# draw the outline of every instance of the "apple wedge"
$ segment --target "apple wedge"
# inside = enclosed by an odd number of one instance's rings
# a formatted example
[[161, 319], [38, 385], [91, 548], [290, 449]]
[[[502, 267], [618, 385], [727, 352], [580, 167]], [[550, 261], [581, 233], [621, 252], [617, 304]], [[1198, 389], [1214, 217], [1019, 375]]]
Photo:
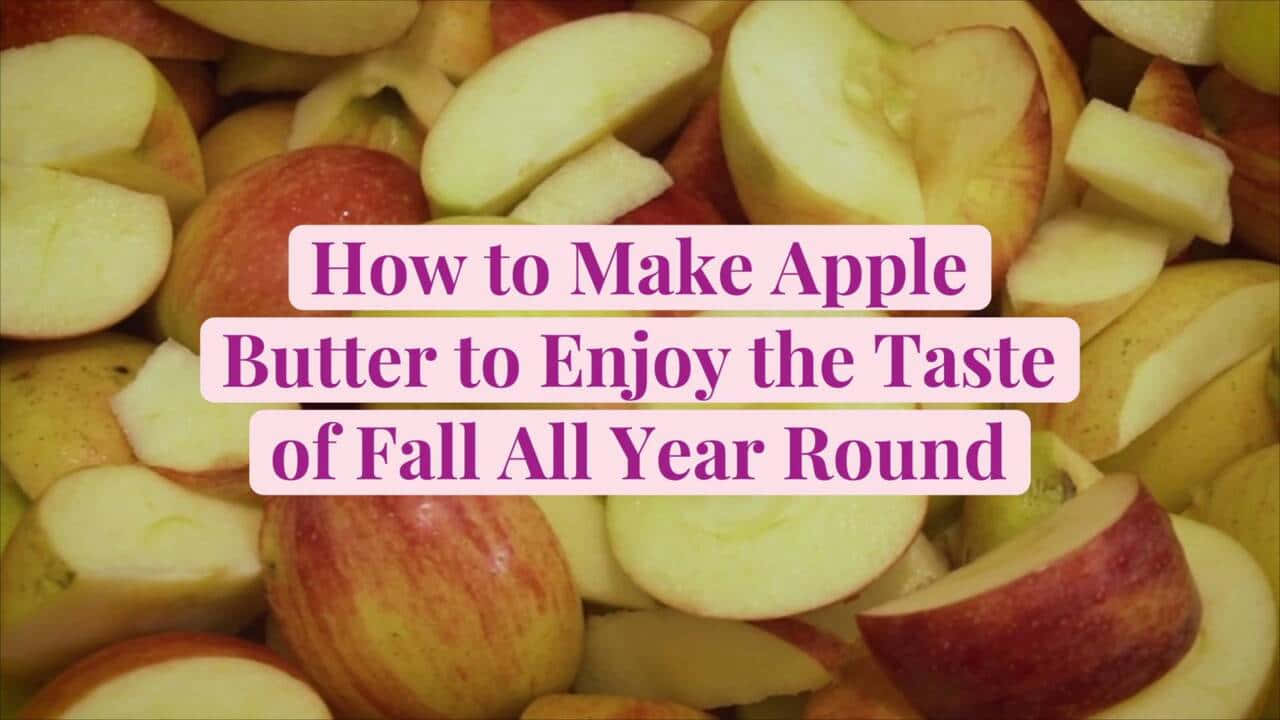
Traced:
[[612, 136], [608, 136], [565, 163], [530, 192], [528, 196], [512, 210], [510, 217], [518, 221], [535, 224], [608, 224], [658, 196], [672, 186], [673, 181], [661, 164], [636, 152]]
[[[611, 133], [628, 140], [628, 133], [663, 108], [691, 101], [691, 84], [711, 57], [707, 37], [687, 24], [661, 16], [641, 13], [613, 13], [571, 22], [541, 33], [496, 56], [462, 85], [439, 116], [427, 139], [422, 160], [422, 180], [435, 216], [504, 214], [565, 161]], [[556, 102], [548, 107], [544, 98], [554, 95]]]
[[392, 42], [408, 29], [417, 15], [420, 7], [418, 0], [261, 0], [228, 2], [224, 0], [155, 0], [158, 4], [207, 28], [237, 40], [279, 50], [325, 56], [344, 55], [368, 51]]
[[1092, 462], [1117, 453], [1170, 413], [1178, 404], [1222, 372], [1272, 342], [1280, 317], [1280, 266], [1259, 261], [1217, 260], [1167, 267], [1134, 306], [1082, 348], [1080, 359], [1081, 392], [1075, 400], [1067, 404], [1027, 406], [1033, 428], [1053, 430], [1074, 449]]
[[209, 498], [186, 489], [141, 466], [101, 466], [68, 474], [47, 491], [25, 516], [4, 551], [0, 585], [5, 601], [0, 609], [0, 672], [25, 677], [39, 676], [59, 668], [90, 651], [116, 641], [143, 634], [169, 630], [238, 631], [264, 609], [262, 570], [256, 547], [262, 512], [246, 505]]
[[1195, 137], [1203, 137], [1204, 125], [1197, 97], [1185, 70], [1165, 57], [1154, 57], [1135, 88], [1128, 107], [1131, 113]]
[[521, 720], [713, 720], [713, 716], [677, 703], [606, 695], [557, 694], [541, 697], [530, 704], [520, 716]]
[[1082, 346], [1131, 307], [1155, 281], [1163, 267], [1172, 233], [1151, 222], [1081, 210], [1069, 210], [1041, 225], [1027, 249], [1012, 265], [1006, 278], [1006, 314], [1018, 316], [1068, 317], [1078, 322]]
[[1117, 475], [1106, 478], [1066, 503], [1048, 519], [991, 552], [920, 591], [861, 613], [857, 618], [866, 644], [894, 683], [924, 716], [932, 718], [972, 718], [1081, 717], [1131, 696], [1175, 666], [1194, 642], [1201, 618], [1201, 599], [1167, 515], [1134, 477]]
[[267, 158], [286, 152], [286, 142], [293, 123], [294, 101], [280, 100], [255, 104], [229, 115], [208, 131], [201, 139], [201, 148], [208, 187], [212, 189], [241, 170]]
[[298, 671], [261, 646], [235, 638], [212, 634], [175, 632], [146, 636], [112, 645], [74, 664], [41, 689], [23, 710], [23, 718], [97, 718], [103, 720], [167, 720], [175, 718], [252, 718], [288, 720], [326, 720], [332, 717], [321, 697]]
[[554, 531], [568, 562], [575, 584], [584, 600], [606, 606], [630, 609], [644, 609], [653, 607], [657, 604], [625, 574], [614, 557], [606, 530], [604, 499], [596, 496], [532, 496]]
[[6, 211], [0, 217], [0, 337], [46, 339], [83, 335], [112, 325], [130, 315], [149, 298], [164, 276], [172, 248], [172, 229], [163, 198], [131, 191], [102, 181], [55, 170], [14, 165], [0, 162], [0, 198]]
[[227, 44], [225, 38], [163, 8], [148, 0], [62, 0], [52, 3], [45, 0], [5, 0], [0, 5], [0, 50], [53, 40], [68, 35], [100, 35], [110, 37], [132, 46], [149, 57], [202, 61], [218, 60], [224, 56]]
[[[923, 522], [927, 501], [923, 496], [764, 497], [616, 496], [606, 500], [607, 522], [612, 549], [624, 570], [643, 589], [664, 604], [702, 616], [744, 619], [766, 619], [793, 615], [841, 600], [861, 590], [888, 569], [912, 543]], [[800, 573], [794, 554], [805, 547], [858, 547], [857, 553], [831, 553], [806, 564]], [[759, 578], [787, 578], [763, 586]]]
[[228, 96], [243, 92], [264, 93], [289, 92], [307, 92], [354, 59], [350, 56], [321, 56], [281, 51], [246, 43], [233, 43], [218, 67], [216, 84], [219, 95]]
[[1139, 3], [1128, 0], [1078, 0], [1080, 6], [1104, 28], [1130, 44], [1150, 53], [1187, 65], [1215, 65], [1218, 61], [1214, 0], [1145, 0]]
[[399, 42], [416, 56], [442, 71], [451, 82], [460, 83], [472, 74], [494, 55], [494, 40], [490, 22], [491, 10], [489, 0], [425, 0], [413, 26]]

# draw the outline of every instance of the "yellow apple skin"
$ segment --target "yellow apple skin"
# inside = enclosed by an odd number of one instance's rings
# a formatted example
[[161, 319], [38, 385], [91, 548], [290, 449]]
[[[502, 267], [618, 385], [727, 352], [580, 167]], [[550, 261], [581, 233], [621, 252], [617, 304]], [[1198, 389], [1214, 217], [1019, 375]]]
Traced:
[[293, 118], [294, 102], [282, 100], [265, 102], [248, 107], [227, 117], [205, 133], [200, 142], [207, 184], [210, 190], [241, 170], [269, 157], [284, 153]]
[[14, 346], [0, 356], [0, 461], [29, 498], [38, 498], [56, 479], [70, 472], [95, 465], [129, 463], [134, 456], [110, 409], [109, 399], [130, 381], [154, 348], [152, 343], [126, 335], [108, 332], [68, 341]]

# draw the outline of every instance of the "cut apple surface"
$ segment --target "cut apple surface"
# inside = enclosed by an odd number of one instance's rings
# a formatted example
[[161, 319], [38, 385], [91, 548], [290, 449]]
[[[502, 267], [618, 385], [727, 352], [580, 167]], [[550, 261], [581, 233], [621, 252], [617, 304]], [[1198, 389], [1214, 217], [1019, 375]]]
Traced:
[[670, 187], [674, 181], [660, 163], [639, 154], [612, 136], [608, 136], [564, 164], [535, 188], [510, 214], [513, 219], [532, 224], [608, 224], [658, 196]]
[[1190, 65], [1212, 65], [1218, 62], [1214, 0], [1144, 0], [1138, 3], [1127, 0], [1079, 0], [1079, 5], [1104, 28], [1127, 42], [1152, 54], [1166, 57], [1178, 63]]
[[[570, 22], [539, 34], [496, 56], [461, 86], [440, 115], [427, 138], [422, 161], [422, 180], [435, 216], [505, 214], [563, 162], [612, 132], [627, 139], [627, 131], [664, 107], [690, 101], [691, 84], [710, 57], [710, 44], [703, 34], [684, 23], [661, 16], [642, 13], [613, 13]], [[549, 94], [558, 98], [552, 106], [544, 103]]]
[[1155, 223], [1081, 210], [1068, 211], [1041, 225], [1027, 249], [1013, 264], [1006, 278], [1007, 312], [1020, 316], [1059, 316], [1073, 318], [1080, 326], [1080, 342], [1084, 344], [1132, 306], [1155, 281], [1164, 265], [1171, 233]]
[[1166, 240], [1165, 263], [1182, 256], [1194, 242], [1196, 235], [1193, 231], [1171, 227], [1153, 218], [1142, 211], [1124, 203], [1094, 188], [1088, 188], [1081, 199], [1080, 208], [1090, 213], [1110, 218], [1125, 219], [1143, 226], [1155, 227], [1162, 231]]
[[208, 718], [258, 718], [262, 720], [326, 720], [332, 717], [321, 697], [296, 670], [259, 645], [228, 636], [197, 633], [166, 633], [134, 639], [105, 648], [73, 665], [41, 689], [25, 707], [20, 717], [36, 719], [69, 718], [96, 718], [100, 720], [168, 720]]
[[1166, 513], [1132, 476], [1110, 476], [1064, 504], [1054, 515], [981, 558], [921, 590], [859, 614], [858, 620], [866, 645], [912, 704], [930, 718], [1081, 717], [1131, 696], [1175, 666], [1194, 642], [1202, 614], [1199, 594]]
[[0, 672], [21, 676], [40, 676], [108, 643], [147, 633], [171, 630], [238, 631], [264, 609], [261, 567], [256, 546], [262, 511], [240, 504], [209, 498], [186, 489], [141, 466], [102, 466], [74, 472], [54, 484], [26, 514], [4, 551], [0, 585], [5, 601], [0, 609]]
[[654, 607], [656, 603], [627, 576], [614, 557], [606, 530], [604, 499], [596, 496], [532, 496], [554, 531], [568, 562], [576, 587], [586, 601], [612, 607], [639, 609]]
[[158, 286], [165, 272], [172, 248], [172, 227], [163, 198], [139, 193], [104, 182], [59, 171], [4, 163], [0, 165], [0, 194], [5, 210], [0, 220], [0, 336], [43, 339], [81, 335], [113, 325], [141, 306]]
[[455, 84], [464, 80], [491, 58], [494, 52], [494, 40], [490, 22], [491, 10], [489, 0], [425, 0], [413, 26], [397, 44], [402, 45], [415, 56], [424, 60], [430, 65], [439, 69]]
[[[636, 583], [664, 604], [703, 616], [748, 619], [778, 618], [803, 612], [846, 598], [871, 583], [898, 559], [915, 538], [923, 522], [927, 501], [923, 496], [769, 497], [615, 497], [609, 497], [606, 507], [610, 542], [621, 566]], [[794, 561], [799, 547], [858, 547], [858, 553], [832, 553], [800, 565]]]

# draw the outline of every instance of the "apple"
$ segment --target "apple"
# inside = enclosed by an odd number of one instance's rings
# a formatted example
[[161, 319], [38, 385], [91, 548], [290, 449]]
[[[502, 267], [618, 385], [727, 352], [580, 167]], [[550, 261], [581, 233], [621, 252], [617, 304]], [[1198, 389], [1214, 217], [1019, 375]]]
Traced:
[[0, 50], [53, 40], [68, 35], [104, 35], [130, 45], [149, 57], [203, 61], [220, 59], [226, 51], [226, 43], [223, 37], [163, 8], [148, 0], [59, 0], [55, 3], [44, 0], [5, 0], [0, 5]]
[[925, 720], [923, 716], [911, 705], [870, 655], [862, 654], [844, 667], [834, 683], [813, 693], [803, 709], [803, 720], [848, 720], [853, 717], [862, 720]]
[[1185, 70], [1180, 66], [1163, 57], [1154, 57], [1136, 87], [1128, 106], [1129, 112], [1196, 137], [1203, 137], [1204, 126], [1197, 97]]
[[324, 56], [282, 51], [246, 43], [232, 43], [226, 55], [218, 65], [216, 84], [219, 95], [228, 96], [244, 92], [265, 93], [288, 92], [306, 92], [352, 61], [352, 56]]
[[292, 126], [294, 109], [294, 101], [280, 100], [255, 104], [229, 115], [208, 131], [200, 140], [201, 149], [208, 187], [213, 188], [240, 171], [262, 160], [286, 152], [286, 142]]
[[1226, 244], [1230, 238], [1231, 222], [1228, 187], [1233, 165], [1224, 152], [1208, 142], [1098, 100], [1092, 100], [1080, 116], [1067, 155], [1067, 165], [1100, 191], [1171, 227], [1192, 232], [1215, 244]]
[[1078, 0], [1080, 7], [1104, 28], [1125, 41], [1154, 55], [1164, 56], [1177, 63], [1189, 65], [1215, 65], [1218, 61], [1218, 46], [1215, 35], [1216, 29], [1214, 0], [1145, 0], [1139, 3], [1128, 0]]
[[1049, 518], [966, 566], [918, 591], [859, 614], [858, 622], [868, 648], [909, 702], [929, 718], [1082, 717], [1129, 697], [1174, 667], [1194, 643], [1201, 616], [1200, 596], [1167, 515], [1134, 477], [1117, 475], [1107, 477], [1065, 503]]
[[1200, 593], [1202, 608], [1200, 630], [1191, 648], [1173, 668], [1131, 697], [1093, 715], [1100, 720], [1147, 720], [1154, 718], [1197, 720], [1204, 718], [1237, 718], [1261, 716], [1266, 688], [1276, 679], [1277, 624], [1275, 599], [1260, 568], [1239, 543], [1211, 527], [1180, 516], [1171, 516], [1172, 524]]
[[615, 559], [610, 546], [605, 523], [604, 498], [592, 496], [532, 496], [553, 529], [567, 559], [576, 587], [586, 601], [611, 607], [641, 609], [655, 607], [656, 603], [627, 576]]
[[681, 191], [705, 198], [728, 223], [746, 223], [746, 217], [737, 196], [724, 152], [721, 136], [718, 96], [713, 95], [702, 102], [692, 114], [664, 159], [663, 165]]
[[495, 50], [502, 51], [530, 37], [553, 27], [575, 20], [599, 14], [623, 11], [627, 9], [627, 0], [490, 0], [490, 22]]
[[1183, 264], [1166, 268], [1139, 301], [1080, 350], [1080, 394], [1067, 404], [1026, 406], [1033, 428], [1052, 430], [1084, 457], [1092, 462], [1119, 452], [1162, 419], [1181, 402], [1220, 373], [1272, 342], [1280, 316], [1280, 266], [1252, 260], [1220, 260]]
[[608, 224], [655, 198], [672, 186], [673, 180], [661, 164], [636, 152], [612, 136], [608, 136], [565, 163], [533, 189], [525, 199], [511, 211], [510, 218], [534, 224]]
[[76, 470], [102, 464], [125, 464], [133, 461], [133, 454], [109, 407], [110, 398], [131, 380], [155, 347], [149, 342], [126, 335], [109, 332], [71, 340], [10, 346], [0, 356], [0, 464], [28, 498], [38, 498], [57, 478]]
[[1225, 132], [1254, 127], [1268, 127], [1280, 124], [1277, 115], [1280, 111], [1280, 96], [1261, 92], [1236, 78], [1222, 68], [1211, 69], [1201, 82], [1197, 91], [1199, 101], [1206, 120], [1216, 131]]
[[400, 42], [407, 43], [416, 50], [416, 55], [440, 70], [454, 83], [460, 83], [472, 74], [491, 58], [494, 52], [494, 36], [490, 21], [491, 12], [489, 0], [425, 0], [413, 27]]
[[1175, 234], [1154, 223], [1117, 214], [1105, 214], [1083, 210], [1069, 210], [1042, 224], [1024, 253], [1012, 264], [1006, 278], [1005, 314], [1016, 316], [1068, 317], [1079, 324], [1081, 345], [1086, 343], [1132, 306], [1153, 284], [1164, 266], [1168, 245]]
[[23, 718], [115, 718], [135, 720], [164, 720], [181, 717], [248, 717], [287, 720], [326, 720], [332, 717], [321, 697], [298, 671], [261, 646], [236, 638], [205, 633], [174, 632], [146, 636], [111, 645], [74, 664], [41, 689], [23, 710]]
[[[383, 91], [368, 98], [358, 97], [345, 104], [329, 126], [306, 145], [348, 145], [376, 150], [395, 156], [416, 171], [419, 164], [425, 133], [422, 125], [409, 111], [398, 95], [393, 92]], [[299, 128], [300, 103], [293, 116], [292, 130]], [[289, 142], [298, 137], [291, 132]]]
[[979, 25], [1013, 28], [1024, 38], [1036, 58], [1048, 103], [1051, 117], [1052, 135], [1049, 175], [1040, 214], [1043, 221], [1064, 208], [1075, 206], [1083, 189], [1079, 180], [1066, 171], [1064, 161], [1067, 146], [1077, 118], [1084, 104], [1084, 96], [1076, 66], [1059, 36], [1035, 7], [1024, 0], [915, 0], [905, 3], [894, 0], [850, 0], [850, 5], [861, 19], [883, 34], [913, 46], [920, 45], [947, 31]]
[[605, 695], [557, 694], [541, 697], [529, 705], [520, 716], [521, 720], [713, 720], [713, 716], [680, 704], [658, 700], [642, 699]]
[[368, 51], [392, 42], [408, 29], [417, 15], [420, 7], [418, 0], [255, 0], [251, 2], [226, 2], [222, 0], [154, 0], [160, 5], [205, 27], [234, 39], [278, 50], [327, 56], [344, 55]]
[[[0, 99], [0, 159], [10, 163], [47, 166], [101, 179], [141, 192], [163, 195], [169, 204], [170, 214], [179, 222], [206, 191], [197, 139], [181, 104], [162, 74], [136, 50], [115, 40], [94, 36], [69, 36], [48, 42], [0, 52], [0, 84], [6, 88]], [[95, 109], [91, 115], [75, 110], [86, 106]]]
[[[505, 214], [565, 161], [611, 133], [642, 151], [631, 134], [659, 135], [646, 121], [665, 107], [687, 108], [691, 84], [711, 57], [708, 38], [687, 24], [658, 15], [639, 13], [612, 13], [570, 22], [541, 33], [494, 57], [457, 90], [429, 132], [422, 158], [422, 181], [435, 216]], [[544, 102], [550, 94], [557, 98], [554, 104]]]
[[1280, 200], [1280, 185], [1269, 187], [1250, 180], [1241, 173], [1237, 173], [1231, 180], [1231, 198], [1237, 236], [1247, 248], [1260, 257], [1275, 262], [1280, 262]]
[[207, 65], [199, 62], [180, 60], [163, 60], [158, 59], [152, 61], [158, 71], [163, 75], [178, 98], [195, 134], [199, 135], [209, 128], [218, 117], [220, 109], [220, 99], [216, 91], [213, 76]]
[[567, 690], [582, 656], [582, 608], [569, 568], [553, 532], [534, 502], [526, 497], [290, 496], [268, 499], [261, 543], [269, 603], [288, 646], [340, 715], [362, 717], [512, 717], [538, 696]]
[[713, 58], [706, 68], [697, 93], [700, 98], [713, 97], [718, 89], [726, 46], [733, 23], [748, 4], [748, 0], [636, 0], [631, 7], [634, 11], [661, 14], [686, 22], [707, 34], [713, 46]]
[[416, 176], [397, 159], [385, 153], [354, 147], [323, 146], [295, 151], [260, 162], [217, 186], [185, 223], [175, 245], [172, 262], [154, 301], [159, 331], [198, 352], [200, 324], [213, 316], [299, 316], [287, 298], [288, 234], [299, 224], [413, 224], [427, 220], [426, 204]]
[[21, 489], [13, 480], [4, 466], [0, 464], [0, 551], [6, 545], [20, 519], [25, 512], [30, 503], [26, 496]]
[[1093, 37], [1090, 42], [1089, 59], [1084, 75], [1084, 84], [1088, 97], [1100, 99], [1120, 107], [1127, 107], [1132, 99], [1135, 89], [1151, 65], [1153, 57], [1150, 53], [1139, 49], [1114, 36], [1102, 34]]
[[73, 337], [106, 328], [126, 318], [149, 298], [163, 277], [171, 254], [172, 230], [164, 200], [94, 179], [38, 167], [0, 163], [0, 197], [6, 210], [0, 218], [0, 337], [46, 339]]
[[712, 225], [725, 224], [729, 222], [703, 194], [696, 194], [677, 186], [673, 187], [647, 203], [618, 218], [613, 224], [650, 225], [696, 225], [703, 224]]
[[256, 550], [262, 511], [249, 506], [207, 497], [186, 489], [139, 465], [107, 465], [76, 471], [51, 486], [24, 516], [4, 550], [0, 581], [0, 673], [33, 678], [58, 669], [86, 653], [128, 637], [168, 630], [238, 631], [263, 610], [262, 567]]
[[1275, 61], [1280, 55], [1280, 34], [1274, 30], [1280, 25], [1280, 4], [1273, 2], [1262, 2], [1235, 0], [1220, 0], [1216, 5], [1216, 29], [1217, 51], [1226, 70], [1261, 91], [1273, 95], [1280, 94], [1280, 64]]
[[1216, 377], [1180, 403], [1161, 420], [1118, 453], [1098, 461], [1099, 467], [1108, 472], [1130, 472], [1138, 475], [1161, 504], [1170, 511], [1181, 512], [1190, 502], [1194, 489], [1215, 478], [1234, 460], [1277, 441], [1280, 429], [1280, 411], [1273, 407], [1266, 393], [1266, 384], [1269, 377], [1272, 346], [1259, 349]]

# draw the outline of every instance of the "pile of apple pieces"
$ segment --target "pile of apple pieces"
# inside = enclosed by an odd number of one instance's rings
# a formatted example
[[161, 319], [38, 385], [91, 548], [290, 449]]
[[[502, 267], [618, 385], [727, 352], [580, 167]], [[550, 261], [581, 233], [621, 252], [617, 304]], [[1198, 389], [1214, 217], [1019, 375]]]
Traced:
[[[1247, 717], [1262, 707], [1276, 660], [1276, 594], [1280, 589], [1277, 301], [1280, 287], [1280, 78], [1276, 78], [1275, 2], [743, 2], [739, 0], [381, 0], [360, 2], [4, 1], [0, 14], [0, 336], [23, 341], [0, 354], [0, 491], [5, 547], [0, 574], [0, 717], [32, 690], [25, 716], [694, 718], [733, 705], [739, 717]], [[1035, 424], [1033, 491], [1018, 498], [303, 498], [262, 501], [247, 490], [248, 421], [256, 407], [209, 405], [198, 394], [199, 323], [211, 316], [297, 314], [287, 300], [287, 232], [298, 223], [420, 223], [434, 215], [444, 221], [554, 223], [979, 223], [990, 229], [1002, 313], [1074, 317], [1082, 328], [1082, 394], [1073, 404], [1025, 408]], [[1185, 66], [1214, 66], [1195, 87]], [[1258, 259], [1195, 260], [1243, 250]]]

